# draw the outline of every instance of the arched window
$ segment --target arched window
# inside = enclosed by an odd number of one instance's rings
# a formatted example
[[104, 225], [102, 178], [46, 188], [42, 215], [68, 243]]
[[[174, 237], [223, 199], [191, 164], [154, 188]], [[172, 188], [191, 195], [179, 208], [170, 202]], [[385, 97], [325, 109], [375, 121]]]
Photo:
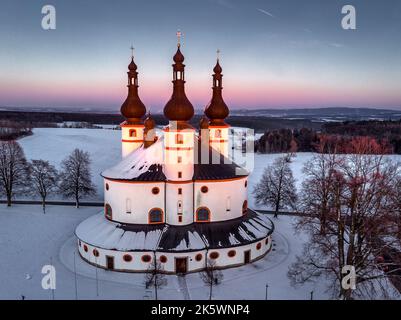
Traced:
[[184, 139], [182, 134], [176, 134], [175, 139], [176, 137], [176, 144], [182, 144], [184, 143]]
[[159, 208], [154, 208], [149, 211], [149, 223], [153, 224], [162, 223], [163, 223], [163, 210]]
[[256, 249], [259, 250], [261, 249], [262, 245], [260, 242], [256, 245]]
[[105, 187], [108, 192], [109, 189], [109, 185], [110, 184], [106, 183]]
[[85, 252], [88, 252], [88, 248], [87, 245], [83, 245], [85, 246], [83, 247]]
[[127, 198], [126, 201], [126, 213], [129, 214], [131, 213], [131, 199]]
[[226, 211], [231, 211], [231, 198], [229, 195], [226, 199]]
[[243, 203], [242, 209], [242, 213], [244, 216], [247, 212], [248, 208], [248, 202], [246, 199]]
[[210, 210], [208, 208], [204, 207], [201, 207], [197, 209], [196, 214], [196, 221], [199, 222], [209, 222], [210, 220]]
[[265, 243], [267, 246], [269, 242], [269, 238], [266, 238]]
[[183, 208], [182, 202], [180, 199], [177, 203], [177, 212], [178, 214], [182, 214], [183, 213], [183, 209], [182, 206]]
[[99, 257], [99, 253], [97, 249], [93, 249], [93, 254], [95, 257]]
[[130, 137], [136, 137], [137, 136], [137, 132], [136, 129], [130, 129], [129, 134]]
[[112, 209], [110, 205], [109, 204], [105, 204], [105, 215], [107, 219], [112, 220]]
[[219, 128], [217, 131], [216, 129], [215, 136], [217, 138], [221, 138], [222, 134], [222, 132]]

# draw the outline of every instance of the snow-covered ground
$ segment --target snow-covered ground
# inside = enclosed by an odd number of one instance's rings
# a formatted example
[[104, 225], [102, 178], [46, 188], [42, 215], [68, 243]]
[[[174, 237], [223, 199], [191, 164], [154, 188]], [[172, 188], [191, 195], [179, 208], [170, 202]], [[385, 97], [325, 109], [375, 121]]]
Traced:
[[[103, 187], [102, 178], [100, 174], [102, 171], [115, 165], [121, 160], [121, 132], [117, 130], [93, 129], [53, 128], [39, 128], [34, 130], [34, 134], [18, 141], [23, 148], [27, 159], [41, 159], [48, 160], [59, 169], [63, 159], [67, 156], [76, 148], [89, 152], [92, 160], [92, 170], [93, 180], [97, 188], [97, 195], [87, 200], [92, 200], [103, 201]], [[254, 168], [249, 180], [250, 192], [258, 181], [265, 167], [272, 163], [275, 158], [282, 156], [282, 154], [255, 154], [254, 161]], [[298, 186], [302, 181], [302, 174], [301, 170], [303, 165], [312, 155], [309, 153], [298, 153], [291, 164]], [[252, 208], [256, 207], [252, 197], [250, 195], [249, 202]]]
[[[72, 207], [48, 206], [47, 214], [43, 214], [39, 206], [23, 205], [16, 205], [11, 208], [0, 205], [0, 259], [1, 263], [0, 282], [0, 299], [20, 299], [22, 294], [28, 299], [51, 299], [52, 293], [41, 288], [41, 268], [52, 261], [57, 273], [57, 288], [54, 293], [55, 299], [75, 299], [74, 253], [75, 251], [74, 230], [79, 223], [88, 217], [99, 212], [99, 208], [84, 207], [78, 210]], [[224, 270], [224, 282], [214, 289], [214, 299], [265, 299], [266, 284], [268, 284], [268, 299], [309, 299], [312, 290], [316, 299], [330, 299], [330, 294], [325, 292], [326, 284], [324, 280], [306, 285], [296, 289], [291, 286], [287, 275], [288, 267], [302, 251], [302, 246], [307, 240], [305, 236], [294, 233], [293, 224], [295, 217], [282, 216], [275, 220], [274, 250], [258, 262], [239, 268]], [[46, 159], [59, 168], [62, 160], [76, 148], [88, 151], [93, 161], [92, 172], [99, 194], [90, 200], [103, 201], [102, 179], [100, 172], [118, 163], [121, 157], [120, 131], [99, 129], [68, 129], [47, 128], [34, 130], [34, 134], [19, 141], [23, 148], [28, 159]], [[141, 299], [152, 298], [152, 293], [144, 289], [144, 275], [109, 272], [89, 265], [76, 256], [76, 274], [78, 295], [78, 299]], [[160, 299], [208, 299], [208, 290], [203, 284], [197, 273], [184, 277], [168, 276], [168, 285], [160, 291]], [[269, 155], [261, 155], [255, 154], [254, 169], [249, 180], [249, 192], [256, 185], [265, 167], [272, 163], [281, 154]], [[291, 164], [299, 188], [302, 182], [302, 168], [305, 162], [313, 156], [309, 153], [298, 153]], [[251, 208], [257, 208], [250, 192], [249, 200]], [[98, 280], [98, 296], [96, 292], [96, 273]]]
[[[8, 208], [2, 205], [0, 211], [0, 260], [2, 265], [0, 275], [0, 299], [20, 299], [22, 294], [28, 299], [52, 299], [52, 291], [42, 289], [41, 283], [43, 275], [41, 271], [44, 265], [53, 264], [56, 269], [56, 289], [54, 293], [55, 299], [75, 299], [74, 253], [75, 253], [78, 299], [140, 299], [153, 298], [153, 293], [144, 288], [144, 275], [135, 273], [131, 274], [106, 271], [89, 265], [79, 258], [75, 249], [74, 229], [81, 221], [98, 212], [100, 208], [85, 208], [77, 209], [73, 207], [49, 206], [46, 214], [43, 214], [39, 206], [31, 205], [18, 205]], [[214, 298], [230, 300], [239, 299], [265, 299], [266, 284], [268, 284], [268, 299], [309, 299], [310, 291], [314, 291], [314, 297], [319, 300], [331, 297], [325, 291], [324, 282], [312, 283], [297, 289], [292, 288], [286, 274], [289, 266], [294, 260], [296, 255], [301, 253], [302, 244], [306, 239], [293, 233], [292, 223], [294, 218], [285, 216], [275, 219], [276, 229], [274, 236], [274, 249], [262, 259], [253, 264], [238, 268], [223, 270], [224, 280], [214, 291]], [[167, 276], [167, 286], [160, 290], [159, 299], [208, 299], [208, 289], [203, 283], [198, 273], [193, 273], [184, 278], [171, 275]], [[96, 272], [98, 280], [98, 296], [96, 292]], [[243, 290], [245, 283], [247, 289]]]

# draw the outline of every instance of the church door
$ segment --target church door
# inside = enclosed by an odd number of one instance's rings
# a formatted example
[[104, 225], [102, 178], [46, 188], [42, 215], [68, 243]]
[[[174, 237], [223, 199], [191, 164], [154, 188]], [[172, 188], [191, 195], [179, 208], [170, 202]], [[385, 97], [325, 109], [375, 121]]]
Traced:
[[244, 264], [246, 264], [250, 263], [251, 252], [252, 251], [248, 250], [244, 252]]
[[114, 257], [110, 256], [106, 256], [106, 263], [107, 269], [112, 270], [114, 269]]
[[179, 274], [179, 273], [183, 274], [187, 273], [187, 258], [176, 258], [175, 261], [175, 265], [176, 273]]

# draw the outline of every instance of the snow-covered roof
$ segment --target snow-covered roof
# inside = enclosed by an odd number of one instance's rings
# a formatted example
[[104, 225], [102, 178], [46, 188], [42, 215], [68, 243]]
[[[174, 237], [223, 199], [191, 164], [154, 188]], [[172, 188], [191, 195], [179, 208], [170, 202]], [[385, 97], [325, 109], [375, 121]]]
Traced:
[[128, 155], [119, 163], [115, 166], [102, 172], [102, 176], [113, 179], [133, 180], [139, 178], [149, 171], [155, 172], [160, 168], [163, 163], [163, 137], [161, 137], [153, 144], [147, 148], [142, 145], [141, 147]]
[[211, 223], [195, 223], [185, 226], [176, 226], [163, 224], [157, 225], [142, 225], [122, 224], [109, 221], [104, 217], [103, 213], [97, 214], [82, 222], [77, 228], [75, 232], [77, 237], [86, 243], [100, 248], [123, 251], [133, 251], [137, 250], [150, 251], [154, 250], [179, 252], [233, 247], [248, 244], [264, 238], [272, 233], [274, 229], [274, 223], [265, 215], [249, 210], [247, 215], [237, 219]]
[[[147, 148], [143, 146], [131, 153], [115, 166], [102, 172], [102, 177], [115, 180], [156, 181], [165, 181], [166, 177], [163, 172], [163, 158], [164, 160], [163, 143], [164, 138], [162, 135], [154, 144]], [[193, 180], [213, 180], [234, 178], [248, 175], [248, 172], [236, 164], [225, 159], [223, 155], [217, 154], [217, 160], [219, 156], [221, 161], [216, 161], [216, 151], [208, 145], [204, 146], [197, 138], [198, 146], [198, 153], [195, 157], [194, 171]], [[209, 159], [208, 163], [202, 163], [201, 155], [205, 155], [204, 148], [209, 148]]]

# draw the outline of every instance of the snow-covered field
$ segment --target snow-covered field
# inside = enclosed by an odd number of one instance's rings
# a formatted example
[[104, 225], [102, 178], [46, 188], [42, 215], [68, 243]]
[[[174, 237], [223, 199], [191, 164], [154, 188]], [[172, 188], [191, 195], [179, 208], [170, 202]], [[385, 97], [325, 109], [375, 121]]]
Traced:
[[[41, 283], [43, 275], [41, 271], [43, 266], [52, 263], [56, 269], [56, 289], [54, 293], [55, 299], [75, 299], [74, 254], [75, 250], [74, 229], [81, 221], [98, 212], [100, 208], [86, 208], [76, 209], [72, 207], [49, 206], [45, 216], [38, 205], [16, 205], [12, 208], [0, 207], [0, 259], [1, 263], [0, 282], [0, 299], [20, 299], [22, 294], [28, 299], [52, 299], [52, 291], [42, 289]], [[214, 291], [214, 298], [228, 300], [239, 299], [265, 299], [266, 284], [268, 284], [268, 299], [308, 299], [313, 289], [315, 299], [325, 299], [330, 297], [325, 291], [324, 282], [312, 283], [297, 289], [292, 288], [286, 275], [289, 264], [294, 261], [295, 255], [300, 254], [302, 245], [305, 239], [293, 233], [292, 224], [294, 218], [286, 216], [275, 219], [276, 229], [274, 236], [274, 250], [256, 263], [238, 268], [223, 270], [224, 280]], [[153, 293], [144, 288], [144, 275], [135, 273], [131, 274], [106, 271], [87, 264], [76, 255], [76, 267], [78, 299], [140, 299], [153, 298]], [[208, 299], [208, 290], [201, 280], [198, 273], [188, 275], [184, 278], [171, 275], [167, 277], [167, 286], [160, 290], [159, 299]], [[96, 271], [98, 280], [98, 296], [96, 290]]]
[[[103, 187], [102, 178], [100, 172], [118, 163], [121, 159], [121, 132], [117, 130], [58, 128], [41, 128], [39, 129], [34, 129], [34, 134], [18, 141], [23, 148], [27, 159], [41, 159], [48, 160], [59, 169], [63, 159], [67, 156], [76, 148], [78, 148], [89, 152], [92, 160], [92, 173], [94, 182], [97, 187], [97, 195], [89, 200], [103, 201]], [[265, 155], [261, 154], [255, 154], [254, 163], [254, 168], [249, 180], [250, 192], [258, 181], [265, 167], [272, 163], [276, 157], [282, 156], [282, 154]], [[302, 180], [302, 174], [301, 170], [303, 165], [312, 155], [309, 153], [298, 153], [291, 164], [296, 179], [299, 186]], [[249, 198], [250, 207], [256, 207], [252, 197]]]
[[[23, 205], [16, 205], [11, 208], [0, 205], [0, 259], [1, 263], [0, 282], [0, 299], [20, 299], [22, 294], [28, 299], [51, 299], [52, 293], [41, 288], [42, 277], [41, 270], [44, 265], [52, 263], [56, 268], [57, 276], [57, 288], [54, 293], [55, 299], [75, 299], [74, 254], [75, 250], [74, 233], [75, 228], [81, 221], [98, 212], [99, 208], [87, 208], [76, 209], [72, 207], [49, 206], [45, 216], [39, 206]], [[268, 284], [268, 299], [309, 299], [312, 290], [316, 299], [330, 299], [330, 294], [325, 291], [325, 280], [310, 284], [296, 289], [291, 286], [287, 277], [288, 267], [302, 251], [302, 245], [307, 240], [305, 236], [294, 233], [293, 223], [295, 218], [286, 216], [275, 219], [274, 250], [258, 262], [239, 268], [224, 270], [224, 282], [214, 289], [214, 299], [265, 299], [266, 284]], [[59, 167], [61, 162], [73, 149], [78, 148], [88, 151], [93, 161], [92, 168], [94, 181], [98, 188], [98, 195], [91, 200], [103, 201], [102, 179], [99, 173], [105, 169], [114, 165], [121, 159], [120, 131], [96, 129], [62, 129], [49, 128], [34, 130], [34, 134], [19, 141], [23, 148], [28, 159], [45, 159]], [[144, 275], [108, 272], [89, 265], [76, 256], [76, 272], [78, 299], [141, 299], [152, 298], [152, 293], [144, 289]], [[207, 299], [208, 291], [197, 274], [190, 274], [184, 277], [168, 276], [168, 285], [160, 291], [160, 299]], [[255, 155], [255, 165], [249, 181], [250, 192], [258, 181], [265, 167], [273, 162], [278, 155]], [[291, 164], [299, 188], [302, 181], [302, 166], [313, 155], [309, 153], [298, 153]], [[250, 194], [249, 201], [251, 207], [256, 207]], [[98, 296], [96, 292], [96, 273], [98, 280]]]

